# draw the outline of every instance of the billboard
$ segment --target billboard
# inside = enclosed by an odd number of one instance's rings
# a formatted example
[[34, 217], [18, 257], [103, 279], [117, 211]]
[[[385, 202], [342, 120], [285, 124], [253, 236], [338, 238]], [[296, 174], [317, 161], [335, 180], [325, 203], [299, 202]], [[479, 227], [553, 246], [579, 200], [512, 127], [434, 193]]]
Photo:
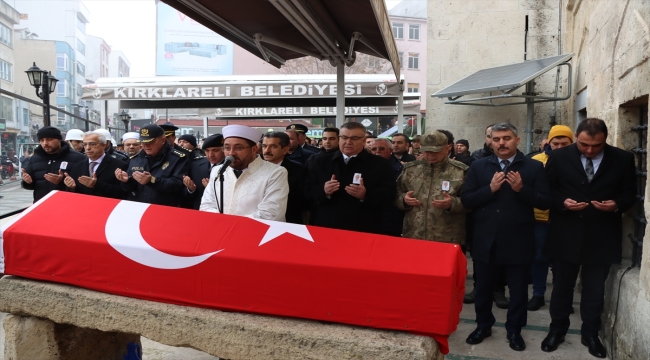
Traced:
[[163, 2], [157, 2], [157, 33], [156, 76], [174, 76], [233, 75], [233, 54], [234, 48], [233, 43]]

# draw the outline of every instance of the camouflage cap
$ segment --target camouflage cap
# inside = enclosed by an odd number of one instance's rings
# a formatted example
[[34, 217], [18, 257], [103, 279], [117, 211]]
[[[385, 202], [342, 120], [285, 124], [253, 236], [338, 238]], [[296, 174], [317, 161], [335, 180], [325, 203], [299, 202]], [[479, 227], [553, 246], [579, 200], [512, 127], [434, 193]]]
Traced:
[[421, 147], [420, 151], [440, 152], [444, 147], [448, 145], [447, 137], [444, 133], [437, 131], [432, 132], [432, 133], [422, 136], [420, 141]]

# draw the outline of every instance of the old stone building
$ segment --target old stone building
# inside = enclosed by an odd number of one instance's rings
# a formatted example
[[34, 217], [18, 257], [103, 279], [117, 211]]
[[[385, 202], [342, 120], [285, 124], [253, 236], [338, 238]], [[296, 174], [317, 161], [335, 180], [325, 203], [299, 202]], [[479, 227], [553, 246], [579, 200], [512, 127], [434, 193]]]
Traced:
[[[546, 0], [438, 1], [430, 0], [428, 4], [428, 63], [427, 94], [430, 95], [478, 70], [523, 61], [525, 15], [529, 16], [528, 59], [536, 59], [563, 53], [572, 53], [572, 78], [567, 80], [567, 71], [563, 69], [559, 81], [559, 95], [566, 94], [569, 80], [573, 83], [569, 100], [557, 103], [557, 111], [553, 111], [553, 102], [535, 105], [534, 129], [547, 130], [553, 113], [557, 122], [575, 128], [580, 120], [587, 116], [605, 119], [610, 130], [608, 143], [636, 153], [639, 172], [639, 206], [625, 214], [623, 264], [611, 268], [607, 286], [603, 339], [615, 359], [649, 359], [650, 350], [647, 343], [650, 335], [650, 252], [641, 253], [641, 246], [632, 239], [640, 242], [644, 239], [645, 219], [643, 209], [650, 210], [645, 182], [647, 159], [644, 153], [647, 146], [648, 102], [650, 87], [650, 3], [646, 0]], [[442, 99], [432, 98], [427, 103], [427, 130], [447, 128], [459, 138], [469, 139], [473, 149], [482, 147], [484, 126], [495, 122], [508, 121], [520, 128], [522, 140], [526, 123], [526, 106], [480, 107], [461, 105], [446, 105]], [[556, 71], [552, 70], [536, 80], [536, 92], [547, 96], [554, 93]], [[558, 25], [561, 25], [561, 50], [558, 52]], [[543, 132], [532, 137], [535, 144], [547, 134]], [[621, 277], [632, 264], [634, 267]], [[519, 149], [526, 147], [523, 140]]]

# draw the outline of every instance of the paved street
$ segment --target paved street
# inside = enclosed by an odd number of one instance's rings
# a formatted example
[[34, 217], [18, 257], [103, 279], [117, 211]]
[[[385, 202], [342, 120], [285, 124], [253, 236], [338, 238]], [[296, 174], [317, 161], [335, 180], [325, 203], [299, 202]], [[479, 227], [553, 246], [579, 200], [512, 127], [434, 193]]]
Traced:
[[21, 188], [19, 180], [11, 181], [9, 179], [5, 179], [0, 187], [0, 215], [25, 208], [29, 206], [33, 203], [33, 196], [31, 190], [26, 190]]

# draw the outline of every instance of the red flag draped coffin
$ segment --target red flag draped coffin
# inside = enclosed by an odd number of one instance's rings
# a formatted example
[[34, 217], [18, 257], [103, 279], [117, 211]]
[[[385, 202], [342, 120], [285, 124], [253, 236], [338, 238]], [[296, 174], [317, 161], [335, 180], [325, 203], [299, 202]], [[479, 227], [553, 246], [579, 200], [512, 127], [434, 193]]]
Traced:
[[422, 241], [267, 221], [60, 192], [53, 192], [23, 213], [0, 232], [1, 248], [4, 252], [4, 273], [29, 278], [64, 283], [118, 295], [177, 304], [253, 313], [313, 319], [386, 329], [400, 330], [434, 337], [440, 343], [442, 352], [447, 352], [447, 336], [456, 329], [462, 305], [466, 273], [466, 261], [458, 245]]

